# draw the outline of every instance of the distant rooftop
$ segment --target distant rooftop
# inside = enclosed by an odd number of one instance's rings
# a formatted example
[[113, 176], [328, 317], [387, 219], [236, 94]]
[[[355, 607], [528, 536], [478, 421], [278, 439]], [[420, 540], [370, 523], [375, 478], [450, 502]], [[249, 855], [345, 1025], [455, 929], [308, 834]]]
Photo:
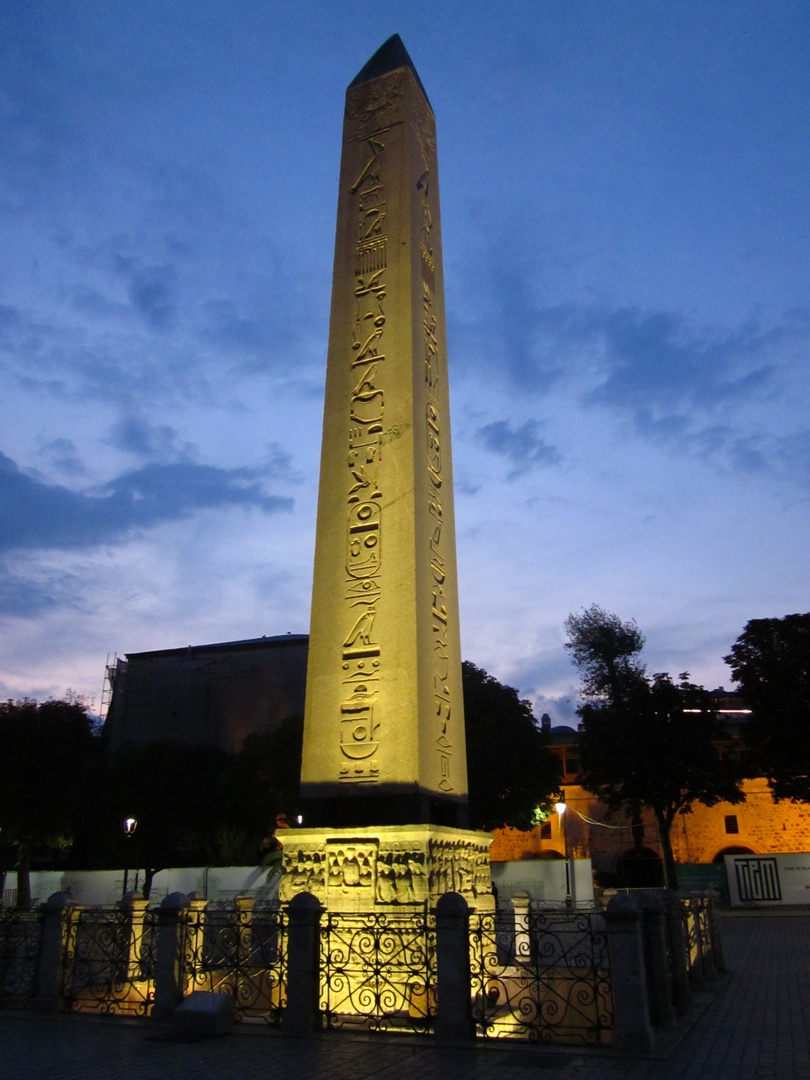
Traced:
[[267, 636], [249, 639], [200, 645], [191, 645], [166, 649], [154, 650], [126, 654], [128, 659], [155, 656], [178, 656], [233, 649], [258, 648], [279, 648], [308, 642], [308, 635], [288, 633], [283, 635]]

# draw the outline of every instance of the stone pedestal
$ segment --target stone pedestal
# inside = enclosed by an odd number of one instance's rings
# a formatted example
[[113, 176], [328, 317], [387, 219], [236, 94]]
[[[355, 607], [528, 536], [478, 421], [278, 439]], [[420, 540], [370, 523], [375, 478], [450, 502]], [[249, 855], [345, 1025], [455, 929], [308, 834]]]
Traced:
[[441, 895], [450, 892], [460, 893], [474, 911], [492, 911], [495, 906], [490, 877], [488, 850], [493, 838], [488, 833], [431, 825], [296, 829], [284, 833], [284, 870], [280, 890], [281, 900], [286, 902], [301, 892], [312, 893], [328, 911], [392, 911], [399, 907], [426, 904], [433, 908]]

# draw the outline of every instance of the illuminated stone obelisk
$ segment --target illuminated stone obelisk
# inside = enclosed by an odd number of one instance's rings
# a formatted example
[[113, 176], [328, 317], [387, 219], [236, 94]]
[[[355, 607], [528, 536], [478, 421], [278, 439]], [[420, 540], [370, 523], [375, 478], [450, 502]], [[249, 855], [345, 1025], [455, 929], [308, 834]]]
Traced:
[[331, 308], [301, 780], [305, 828], [285, 838], [286, 894], [305, 888], [356, 903], [411, 902], [449, 889], [490, 895], [486, 834], [466, 832], [467, 783], [462, 692], [435, 118], [418, 76], [398, 35], [382, 46], [349, 86], [346, 95]]

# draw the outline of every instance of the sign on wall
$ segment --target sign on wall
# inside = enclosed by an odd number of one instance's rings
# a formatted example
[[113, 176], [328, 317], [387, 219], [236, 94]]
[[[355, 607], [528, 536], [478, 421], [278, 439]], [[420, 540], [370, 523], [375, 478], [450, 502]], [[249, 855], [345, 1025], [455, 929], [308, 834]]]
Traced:
[[725, 855], [725, 863], [731, 907], [787, 905], [810, 905], [810, 853], [797, 853], [793, 854], [759, 855]]

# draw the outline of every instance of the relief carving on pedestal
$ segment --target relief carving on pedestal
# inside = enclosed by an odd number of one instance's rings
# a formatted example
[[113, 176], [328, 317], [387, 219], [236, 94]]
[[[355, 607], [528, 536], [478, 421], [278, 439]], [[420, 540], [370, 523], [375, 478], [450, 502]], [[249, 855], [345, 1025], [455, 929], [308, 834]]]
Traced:
[[375, 892], [377, 853], [377, 844], [373, 842], [361, 842], [347, 843], [330, 841], [327, 846], [328, 875], [327, 892], [330, 900], [338, 899], [343, 902], [350, 899], [357, 903], [358, 910], [364, 910], [372, 905]]

